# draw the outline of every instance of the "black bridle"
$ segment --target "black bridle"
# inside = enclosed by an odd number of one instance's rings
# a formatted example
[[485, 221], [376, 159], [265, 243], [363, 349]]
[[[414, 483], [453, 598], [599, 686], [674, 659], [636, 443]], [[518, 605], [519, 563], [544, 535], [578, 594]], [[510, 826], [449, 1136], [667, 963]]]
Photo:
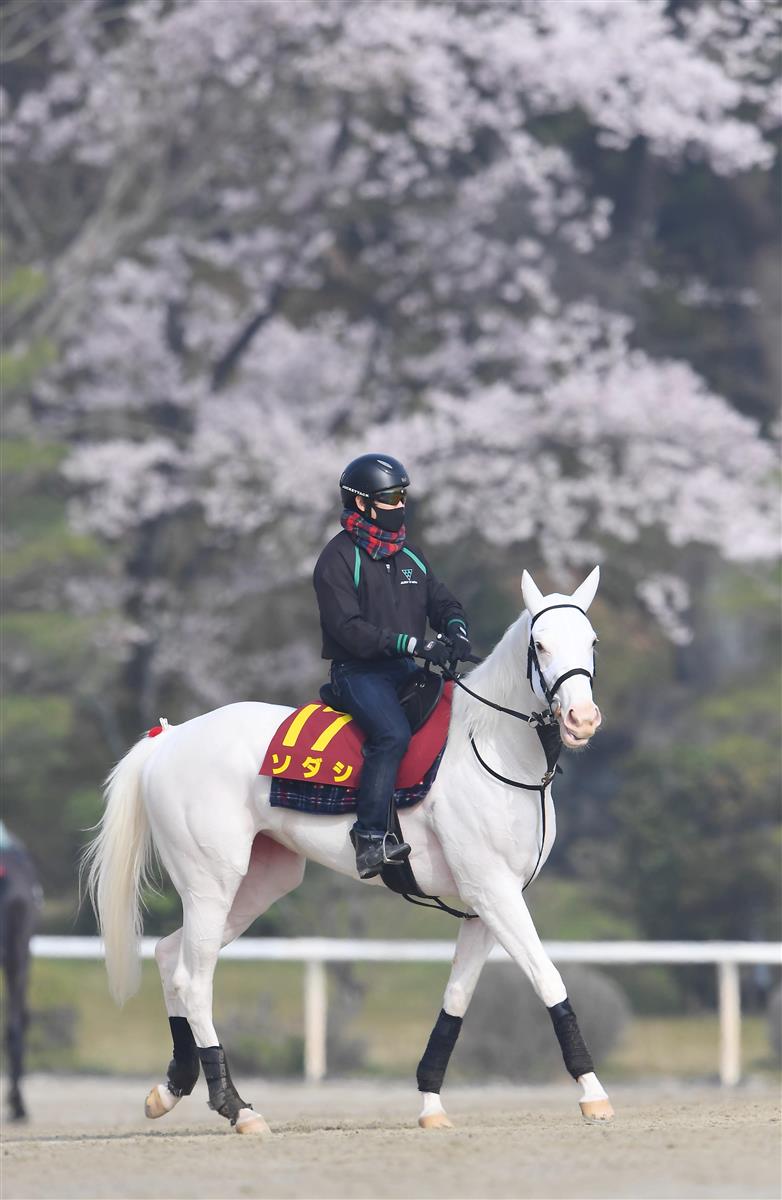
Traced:
[[[560, 675], [550, 687], [547, 685], [538, 660], [532, 629], [538, 618], [547, 612], [562, 608], [574, 608], [586, 617], [586, 612], [577, 605], [567, 603], [549, 606], [541, 610], [531, 619], [527, 661], [527, 678], [534, 692], [532, 676], [533, 668], [537, 671], [541, 686], [548, 704], [548, 710], [529, 714], [503, 706], [476, 693], [464, 684], [458, 674], [443, 666], [442, 671], [446, 678], [453, 682], [472, 697], [487, 706], [524, 721], [531, 726], [543, 727], [556, 724], [556, 717], [553, 710], [553, 701], [561, 684], [569, 678], [579, 675], [583, 675], [589, 678], [591, 687], [596, 676], [596, 665], [593, 653], [593, 669], [591, 673], [584, 668], [575, 668]], [[471, 655], [466, 661], [479, 664], [485, 660]]]
[[584, 668], [575, 668], [559, 676], [552, 685], [548, 687], [539, 663], [532, 630], [537, 620], [545, 613], [556, 609], [573, 608], [585, 615], [585, 611], [578, 606], [570, 603], [565, 603], [549, 606], [541, 610], [532, 619], [530, 626], [530, 637], [528, 649], [527, 678], [534, 690], [532, 675], [533, 667], [537, 672], [541, 686], [551, 711], [554, 697], [562, 683], [573, 676], [583, 675], [590, 679], [590, 688], [593, 684], [596, 674], [596, 665], [593, 650], [593, 668], [591, 673]]
[[[562, 745], [558, 732], [554, 742], [554, 728], [557, 724], [552, 705], [558, 689], [565, 680], [580, 674], [587, 676], [592, 684], [595, 677], [595, 662], [591, 673], [583, 668], [576, 668], [562, 674], [551, 687], [547, 686], [537, 658], [532, 629], [535, 622], [543, 613], [558, 608], [574, 608], [586, 615], [578, 605], [568, 604], [552, 605], [536, 614], [531, 620], [528, 653], [527, 676], [532, 688], [532, 670], [536, 668], [548, 705], [548, 710], [529, 714], [503, 706], [476, 693], [463, 682], [456, 670], [448, 666], [441, 666], [442, 675], [484, 705], [523, 721], [536, 730], [546, 758], [547, 769], [539, 783], [531, 784], [509, 779], [496, 771], [481, 757], [472, 734], [469, 742], [481, 767], [495, 779], [509, 787], [538, 792], [540, 799], [542, 835], [538, 856], [534, 869], [522, 887], [522, 893], [537, 876], [545, 846], [547, 824], [546, 815], [545, 792], [559, 768], [557, 764]], [[437, 907], [453, 916], [467, 920], [476, 919], [477, 914], [469, 914], [449, 906], [437, 897], [431, 897], [421, 892], [409, 866], [406, 862], [402, 869], [409, 873], [404, 891], [395, 886], [391, 888], [410, 902], [425, 907]], [[485, 660], [471, 654], [465, 661], [478, 664]], [[396, 832], [401, 841], [401, 829], [396, 815]]]
[[[535, 728], [546, 757], [547, 769], [539, 783], [530, 784], [508, 778], [494, 770], [482, 757], [471, 734], [469, 742], [480, 765], [485, 771], [504, 785], [520, 789], [538, 792], [540, 797], [542, 831], [541, 842], [537, 860], [532, 873], [522, 888], [523, 893], [537, 875], [545, 845], [546, 831], [545, 792], [559, 769], [557, 762], [561, 748], [561, 742], [558, 737], [555, 747], [547, 735], [551, 726], [556, 725], [557, 720], [553, 710], [553, 701], [562, 683], [574, 676], [583, 675], [590, 679], [590, 688], [596, 675], [596, 665], [593, 651], [593, 668], [591, 673], [584, 668], [575, 668], [561, 674], [549, 688], [539, 664], [532, 630], [535, 623], [544, 613], [560, 608], [573, 608], [585, 615], [585, 611], [575, 604], [564, 603], [550, 606], [539, 611], [531, 620], [527, 662], [527, 678], [534, 692], [532, 673], [536, 669], [548, 706], [547, 711], [526, 714], [499, 704], [477, 694], [463, 683], [457, 673], [443, 667], [443, 674], [475, 699], [496, 710], [524, 721]], [[471, 655], [469, 661], [478, 663], [484, 661]]]

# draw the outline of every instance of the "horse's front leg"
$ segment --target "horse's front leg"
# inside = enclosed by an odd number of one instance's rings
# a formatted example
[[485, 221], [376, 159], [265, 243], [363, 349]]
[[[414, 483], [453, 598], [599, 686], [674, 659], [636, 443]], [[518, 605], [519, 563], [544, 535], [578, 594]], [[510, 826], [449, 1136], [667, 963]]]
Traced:
[[5, 950], [6, 1004], [6, 1046], [8, 1059], [9, 1091], [8, 1097], [12, 1120], [25, 1120], [27, 1115], [21, 1091], [26, 1033], [28, 1022], [27, 999], [30, 956], [29, 944], [32, 933], [32, 919], [26, 924], [17, 911], [12, 930], [7, 930], [8, 940]]
[[461, 1029], [463, 1020], [484, 965], [495, 939], [482, 920], [476, 918], [463, 921], [458, 938], [449, 979], [445, 991], [442, 1007], [417, 1070], [417, 1083], [423, 1099], [423, 1105], [418, 1124], [424, 1129], [451, 1128], [452, 1124], [441, 1103], [440, 1092], [449, 1061]]
[[24, 1120], [28, 1116], [22, 1096], [21, 1083], [23, 1068], [25, 1033], [28, 1021], [25, 996], [27, 971], [25, 966], [22, 978], [14, 981], [13, 986], [7, 988], [8, 1003], [7, 1010], [6, 1043], [8, 1058], [9, 1090], [8, 1098], [12, 1120]]
[[521, 892], [518, 879], [509, 871], [500, 873], [495, 871], [492, 878], [472, 887], [460, 884], [460, 894], [463, 900], [471, 904], [491, 932], [529, 978], [536, 992], [547, 1008], [562, 1051], [566, 1069], [581, 1086], [580, 1109], [587, 1122], [604, 1122], [613, 1119], [613, 1109], [606, 1093], [595, 1074], [592, 1060], [583, 1039], [560, 974], [544, 950]]

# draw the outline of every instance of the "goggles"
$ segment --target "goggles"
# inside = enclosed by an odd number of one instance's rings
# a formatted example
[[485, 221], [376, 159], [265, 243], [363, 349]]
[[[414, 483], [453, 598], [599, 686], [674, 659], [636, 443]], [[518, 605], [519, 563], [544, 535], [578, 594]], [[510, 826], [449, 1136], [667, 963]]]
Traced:
[[372, 502], [376, 501], [393, 506], [397, 506], [400, 502], [404, 503], [406, 500], [406, 488], [395, 488], [373, 493], [372, 498]]

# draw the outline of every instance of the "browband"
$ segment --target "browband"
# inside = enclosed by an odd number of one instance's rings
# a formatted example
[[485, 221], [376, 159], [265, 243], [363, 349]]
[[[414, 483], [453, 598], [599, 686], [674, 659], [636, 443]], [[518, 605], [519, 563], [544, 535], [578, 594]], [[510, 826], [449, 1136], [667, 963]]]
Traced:
[[534, 624], [540, 616], [549, 611], [565, 608], [574, 608], [586, 616], [586, 612], [581, 607], [571, 603], [563, 603], [549, 606], [539, 611], [532, 619], [530, 625], [530, 631]]

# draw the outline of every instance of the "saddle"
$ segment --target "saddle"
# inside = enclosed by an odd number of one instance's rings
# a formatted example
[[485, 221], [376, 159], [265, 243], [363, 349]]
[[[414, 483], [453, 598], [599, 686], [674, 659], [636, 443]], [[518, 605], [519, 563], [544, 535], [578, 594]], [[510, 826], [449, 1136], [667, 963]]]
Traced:
[[[425, 669], [417, 671], [403, 687], [399, 694], [399, 700], [406, 713], [413, 735], [421, 728], [432, 714], [441, 698], [445, 681], [442, 675]], [[319, 694], [324, 704], [338, 710], [339, 704], [331, 685], [327, 683], [320, 688]]]

